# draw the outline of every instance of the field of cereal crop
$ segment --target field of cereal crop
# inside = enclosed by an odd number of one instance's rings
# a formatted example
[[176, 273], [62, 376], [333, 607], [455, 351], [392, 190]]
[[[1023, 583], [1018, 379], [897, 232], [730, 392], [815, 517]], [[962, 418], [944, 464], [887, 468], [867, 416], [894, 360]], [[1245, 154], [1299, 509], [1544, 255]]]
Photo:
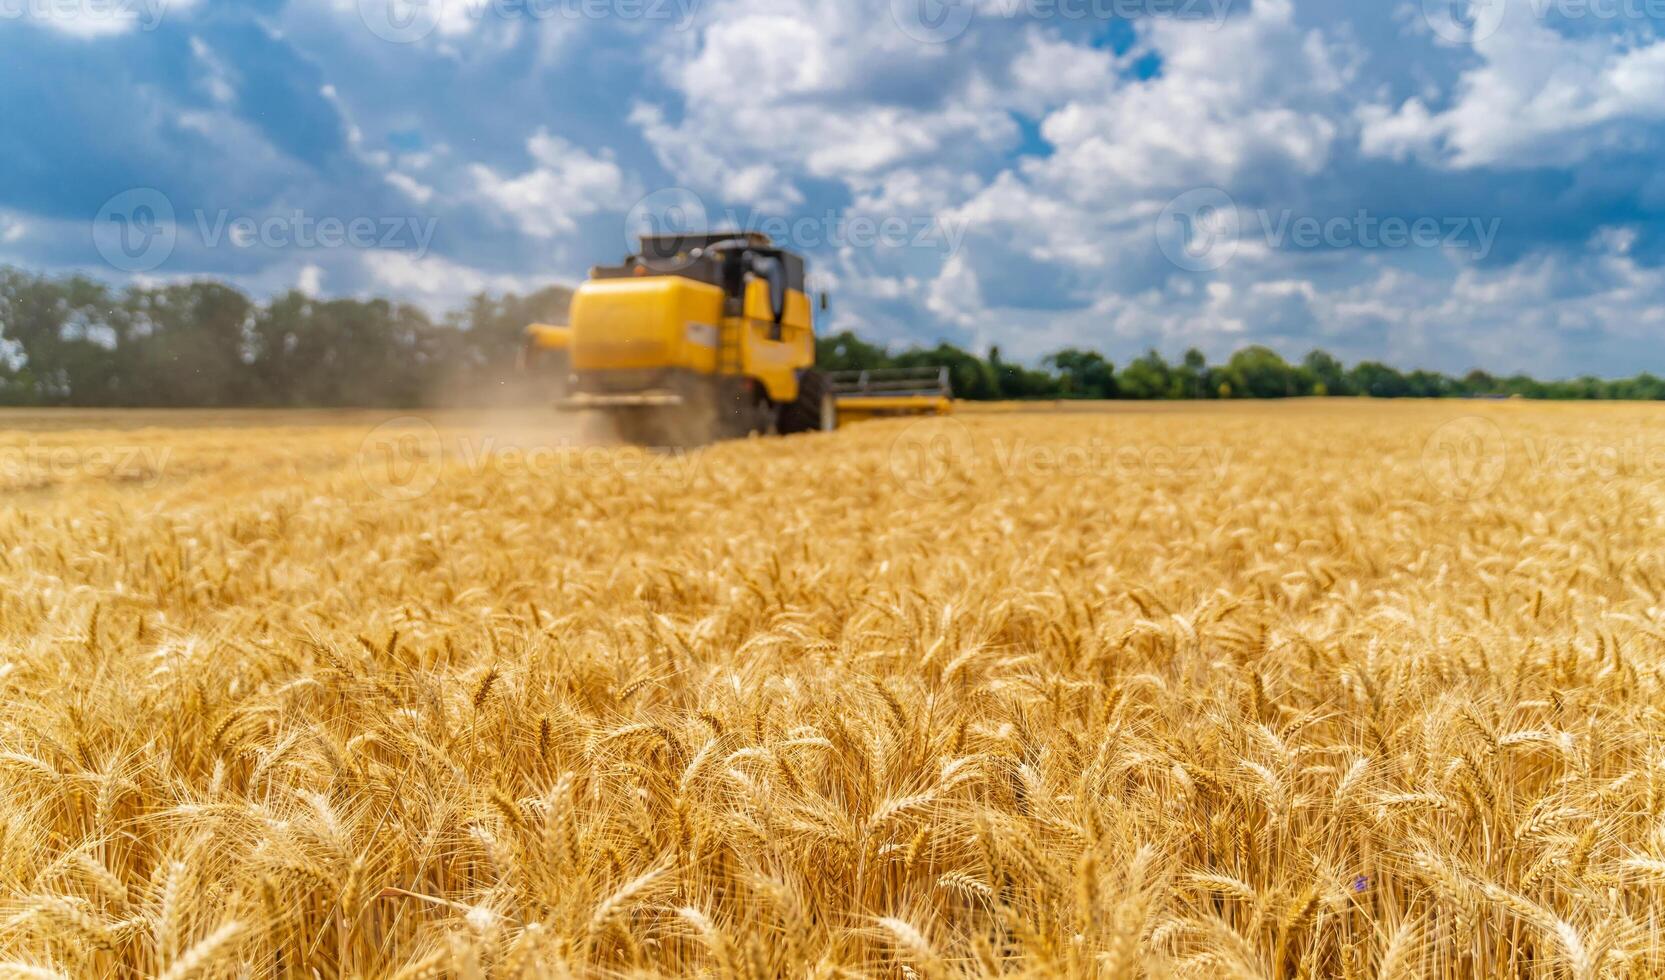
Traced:
[[1640, 405], [1333, 402], [1020, 408], [663, 453], [587, 444], [588, 434], [541, 415], [396, 418], [368, 413], [0, 412], [0, 975], [87, 977], [981, 976], [1642, 977], [1665, 972], [1665, 411]]

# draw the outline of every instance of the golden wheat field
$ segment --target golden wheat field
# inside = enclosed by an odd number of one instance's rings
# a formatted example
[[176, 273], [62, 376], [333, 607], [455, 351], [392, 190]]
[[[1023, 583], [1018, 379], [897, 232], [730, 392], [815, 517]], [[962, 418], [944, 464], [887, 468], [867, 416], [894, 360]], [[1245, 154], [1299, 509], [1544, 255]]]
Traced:
[[0, 419], [0, 977], [1070, 976], [1075, 977], [1643, 977], [1665, 973], [1665, 410], [1643, 406], [1325, 402], [967, 412], [943, 422], [875, 421], [827, 435], [733, 442], [686, 454], [591, 446], [548, 417], [15, 412]]

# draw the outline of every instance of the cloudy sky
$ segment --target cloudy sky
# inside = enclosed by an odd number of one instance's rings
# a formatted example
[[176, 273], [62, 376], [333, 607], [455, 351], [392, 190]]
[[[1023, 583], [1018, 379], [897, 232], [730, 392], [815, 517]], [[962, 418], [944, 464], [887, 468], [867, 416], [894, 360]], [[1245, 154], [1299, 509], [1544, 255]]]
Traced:
[[1152, 345], [1173, 354], [1195, 344], [1216, 358], [1256, 341], [1296, 358], [1314, 346], [1406, 367], [1614, 375], [1665, 371], [1665, 0], [426, 0], [0, 0], [0, 263], [123, 281], [219, 276], [264, 297], [293, 287], [321, 295], [391, 295], [443, 311], [472, 294], [578, 281], [591, 263], [618, 260], [633, 228], [735, 223], [768, 231], [810, 254], [819, 285], [833, 292], [833, 326], [894, 343], [943, 340], [1033, 358], [1066, 345], [1096, 346], [1121, 361]]

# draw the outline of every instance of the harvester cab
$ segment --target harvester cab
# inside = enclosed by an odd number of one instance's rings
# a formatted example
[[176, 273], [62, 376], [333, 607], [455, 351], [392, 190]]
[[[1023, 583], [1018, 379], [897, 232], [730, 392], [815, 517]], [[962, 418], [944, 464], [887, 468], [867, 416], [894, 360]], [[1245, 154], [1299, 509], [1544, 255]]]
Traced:
[[[568, 327], [532, 326], [528, 332], [529, 349], [564, 352], [571, 371], [561, 409], [607, 412], [624, 438], [650, 444], [685, 444], [754, 433], [827, 431], [837, 427], [844, 404], [830, 377], [815, 368], [815, 305], [807, 293], [805, 259], [758, 233], [644, 235], [638, 251], [616, 266], [596, 266], [574, 295]], [[944, 411], [950, 403], [944, 396], [920, 400], [911, 414]], [[905, 401], [892, 398], [884, 413], [907, 411]], [[852, 415], [882, 414], [851, 405]]]

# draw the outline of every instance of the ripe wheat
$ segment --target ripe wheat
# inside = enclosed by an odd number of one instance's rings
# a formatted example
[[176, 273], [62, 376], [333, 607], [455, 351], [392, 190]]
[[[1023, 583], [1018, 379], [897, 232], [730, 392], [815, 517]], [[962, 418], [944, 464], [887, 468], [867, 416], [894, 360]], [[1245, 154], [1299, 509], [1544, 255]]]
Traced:
[[[1479, 406], [1481, 451], [1504, 450], [1503, 470], [1429, 456], [1430, 437], [1463, 406], [1327, 403], [965, 415], [950, 423], [872, 422], [827, 436], [725, 443], [683, 458], [612, 449], [523, 453], [526, 428], [484, 449], [474, 420], [440, 420], [449, 454], [413, 493], [380, 484], [363, 417], [262, 418], [79, 416], [77, 428], [1, 434], [0, 553], [0, 977], [532, 977], [697, 974], [724, 976], [1641, 977], [1665, 972], [1665, 607], [1665, 475], [1642, 443], [1661, 415], [1639, 406]], [[63, 463], [133, 446], [140, 470]]]

